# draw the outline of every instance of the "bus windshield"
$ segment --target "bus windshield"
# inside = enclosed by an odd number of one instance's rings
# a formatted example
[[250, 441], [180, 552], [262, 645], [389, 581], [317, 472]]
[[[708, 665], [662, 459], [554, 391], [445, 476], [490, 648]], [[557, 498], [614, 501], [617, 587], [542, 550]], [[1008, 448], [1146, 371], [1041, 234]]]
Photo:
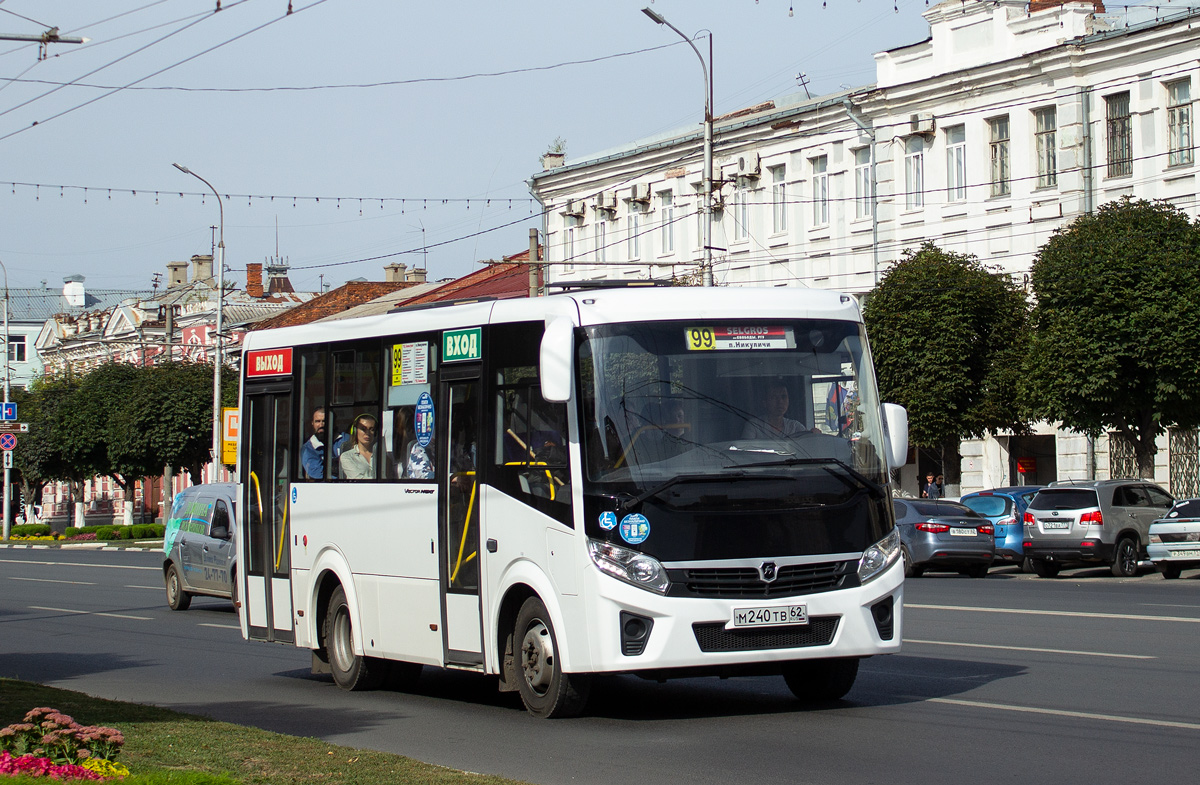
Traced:
[[[887, 475], [877, 392], [863, 326], [844, 320], [778, 320], [735, 323], [698, 319], [689, 321], [613, 324], [585, 328], [578, 366], [586, 493], [618, 500], [618, 513], [644, 503], [702, 514], [725, 509], [770, 511], [809, 510], [817, 518], [829, 517], [840, 506], [843, 521], [863, 515], [873, 522], [845, 545], [861, 549], [889, 527], [885, 513], [861, 509], [885, 507]], [[778, 533], [763, 533], [778, 546]], [[698, 554], [681, 552], [679, 558], [696, 558]]]

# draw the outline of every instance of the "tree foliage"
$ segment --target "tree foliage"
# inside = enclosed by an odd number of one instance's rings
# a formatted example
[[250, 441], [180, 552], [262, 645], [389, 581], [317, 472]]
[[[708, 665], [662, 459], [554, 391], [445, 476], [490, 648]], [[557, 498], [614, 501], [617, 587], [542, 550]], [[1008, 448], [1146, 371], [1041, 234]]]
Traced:
[[1024, 294], [1009, 277], [984, 266], [974, 256], [945, 251], [928, 242], [916, 250], [910, 249], [888, 270], [863, 310], [873, 351], [882, 399], [904, 405], [909, 412], [910, 440], [920, 447], [939, 447], [1001, 429], [1023, 431], [1029, 426], [1017, 408], [1017, 392], [1020, 369], [1019, 357], [1029, 312]]
[[1092, 436], [1111, 429], [1134, 441], [1141, 477], [1153, 476], [1154, 439], [1169, 426], [1192, 428], [1200, 424], [1200, 250], [1200, 226], [1170, 204], [1125, 198], [1102, 206], [1094, 215], [1082, 216], [1056, 234], [1038, 251], [1030, 281], [1037, 301], [1032, 315], [1033, 331], [1023, 392], [1032, 411], [1038, 416]]

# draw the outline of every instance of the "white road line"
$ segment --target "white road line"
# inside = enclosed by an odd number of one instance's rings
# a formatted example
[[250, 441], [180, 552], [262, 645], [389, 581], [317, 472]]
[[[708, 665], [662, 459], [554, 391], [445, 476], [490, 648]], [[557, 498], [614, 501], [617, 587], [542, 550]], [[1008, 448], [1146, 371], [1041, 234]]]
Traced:
[[101, 612], [94, 612], [71, 609], [58, 608], [38, 606], [29, 606], [30, 609], [36, 610], [84, 615], [93, 615], [117, 618], [137, 620], [153, 620], [153, 617], [146, 617], [111, 613]]
[[1195, 723], [1153, 719], [1125, 716], [1021, 706], [942, 698], [929, 698], [926, 702], [1005, 711], [1085, 719], [1192, 730], [1200, 730], [1200, 723]]
[[100, 564], [90, 564], [71, 562], [55, 562], [20, 560], [0, 559], [0, 563], [7, 563], [29, 565], [52, 566], [62, 566], [96, 568], [104, 568], [119, 569], [161, 571], [160, 567], [150, 567], [130, 565]]
[[63, 584], [82, 585], [93, 586], [97, 584], [90, 582], [74, 581], [64, 580], [46, 579], [12, 576], [7, 576], [12, 580], [36, 582], [58, 583]]
[[905, 638], [903, 642], [917, 644], [992, 649], [1030, 652], [1101, 657], [1147, 660], [1157, 658], [1150, 655], [1140, 655], [1056, 649], [999, 645], [966, 643], [960, 642], [936, 641], [911, 639]]
[[158, 591], [161, 591], [165, 588], [162, 586], [153, 586], [131, 585], [125, 585], [124, 588], [139, 589], [146, 589]]
[[969, 606], [936, 605], [928, 604], [917, 604], [905, 602], [903, 607], [907, 608], [989, 613], [1024, 615], [1062, 616], [1069, 617], [1126, 620], [1179, 622], [1200, 624], [1200, 617], [1186, 617], [1086, 612], [1020, 609], [1010, 608], [989, 608]]
[[209, 623], [199, 623], [198, 626], [205, 627], [209, 627], [225, 629], [241, 630], [241, 627], [238, 625], [232, 625]]

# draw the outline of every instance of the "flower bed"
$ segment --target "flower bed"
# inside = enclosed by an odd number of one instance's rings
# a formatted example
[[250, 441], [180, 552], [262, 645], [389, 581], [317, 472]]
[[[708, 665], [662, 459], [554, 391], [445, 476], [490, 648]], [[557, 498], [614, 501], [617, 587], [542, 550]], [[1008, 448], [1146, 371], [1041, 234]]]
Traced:
[[39, 707], [28, 712], [23, 721], [0, 729], [0, 774], [42, 776], [56, 779], [97, 780], [123, 776], [129, 773], [125, 766], [114, 761], [124, 742], [124, 736], [116, 729], [99, 726], [82, 726], [69, 716], [49, 707]]

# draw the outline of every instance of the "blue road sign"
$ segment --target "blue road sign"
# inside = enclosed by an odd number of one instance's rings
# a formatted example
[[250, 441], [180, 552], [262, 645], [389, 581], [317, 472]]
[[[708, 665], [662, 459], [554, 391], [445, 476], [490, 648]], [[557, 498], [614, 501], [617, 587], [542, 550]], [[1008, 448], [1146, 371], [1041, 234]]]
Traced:
[[17, 410], [17, 404], [14, 402], [0, 404], [0, 420], [7, 421], [14, 421], [18, 419]]

